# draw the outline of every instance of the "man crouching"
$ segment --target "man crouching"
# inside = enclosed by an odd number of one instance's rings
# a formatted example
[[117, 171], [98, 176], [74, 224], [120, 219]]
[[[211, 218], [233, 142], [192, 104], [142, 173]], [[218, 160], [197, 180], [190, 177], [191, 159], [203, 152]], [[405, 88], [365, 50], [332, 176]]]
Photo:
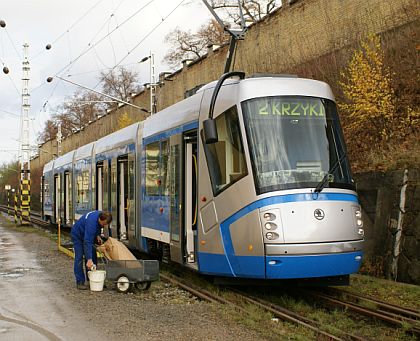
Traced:
[[74, 250], [74, 272], [76, 280], [77, 289], [82, 290], [86, 290], [85, 280], [86, 280], [85, 272], [83, 268], [83, 257], [86, 261], [85, 265], [87, 270], [97, 263], [96, 251], [94, 247], [95, 240], [99, 244], [101, 244], [100, 234], [103, 227], [110, 224], [112, 220], [112, 216], [110, 212], [104, 211], [91, 211], [82, 216], [74, 225], [71, 230], [71, 234]]

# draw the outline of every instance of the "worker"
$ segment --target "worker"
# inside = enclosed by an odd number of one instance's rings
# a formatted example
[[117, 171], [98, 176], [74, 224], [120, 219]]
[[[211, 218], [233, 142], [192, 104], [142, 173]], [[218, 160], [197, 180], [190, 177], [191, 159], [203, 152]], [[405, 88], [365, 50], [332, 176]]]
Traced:
[[96, 265], [96, 251], [93, 246], [95, 242], [100, 245], [102, 241], [100, 236], [103, 227], [110, 224], [112, 220], [112, 216], [110, 212], [104, 211], [91, 211], [82, 216], [74, 225], [71, 230], [71, 234], [74, 250], [74, 272], [76, 280], [77, 289], [86, 291], [87, 287], [85, 284], [86, 277], [83, 268], [83, 260], [85, 260], [86, 271], [91, 269], [94, 264]]

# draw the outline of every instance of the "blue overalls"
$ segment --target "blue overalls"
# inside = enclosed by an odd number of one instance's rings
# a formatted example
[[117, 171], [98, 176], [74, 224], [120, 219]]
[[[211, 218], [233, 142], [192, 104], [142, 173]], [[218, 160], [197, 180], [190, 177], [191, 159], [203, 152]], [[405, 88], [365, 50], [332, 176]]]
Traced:
[[86, 261], [91, 258], [95, 265], [97, 262], [96, 252], [93, 247], [95, 240], [101, 233], [101, 226], [98, 221], [101, 211], [91, 211], [80, 218], [74, 225], [71, 230], [71, 234], [74, 250], [74, 272], [77, 284], [83, 284], [86, 279], [83, 269], [83, 255]]

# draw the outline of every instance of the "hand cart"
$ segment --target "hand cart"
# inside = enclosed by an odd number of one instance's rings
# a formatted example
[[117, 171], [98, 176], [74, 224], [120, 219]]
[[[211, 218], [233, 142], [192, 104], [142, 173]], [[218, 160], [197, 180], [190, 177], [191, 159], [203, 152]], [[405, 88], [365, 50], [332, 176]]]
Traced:
[[112, 281], [116, 284], [116, 288], [118, 292], [126, 293], [127, 292], [134, 287], [139, 290], [147, 290], [151, 287], [151, 282], [159, 280], [159, 262], [156, 260], [106, 260], [105, 266], [106, 274], [106, 279]]

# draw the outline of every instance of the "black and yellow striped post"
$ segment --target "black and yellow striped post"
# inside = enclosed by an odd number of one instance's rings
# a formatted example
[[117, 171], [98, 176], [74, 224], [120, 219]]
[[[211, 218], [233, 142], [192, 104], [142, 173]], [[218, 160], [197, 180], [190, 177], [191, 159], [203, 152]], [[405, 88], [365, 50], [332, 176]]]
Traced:
[[17, 214], [18, 206], [18, 198], [17, 193], [14, 193], [14, 220], [16, 225], [18, 222]]
[[22, 225], [24, 220], [30, 223], [30, 180], [28, 179], [22, 179], [21, 181], [20, 194], [20, 207], [21, 209], [20, 222]]

